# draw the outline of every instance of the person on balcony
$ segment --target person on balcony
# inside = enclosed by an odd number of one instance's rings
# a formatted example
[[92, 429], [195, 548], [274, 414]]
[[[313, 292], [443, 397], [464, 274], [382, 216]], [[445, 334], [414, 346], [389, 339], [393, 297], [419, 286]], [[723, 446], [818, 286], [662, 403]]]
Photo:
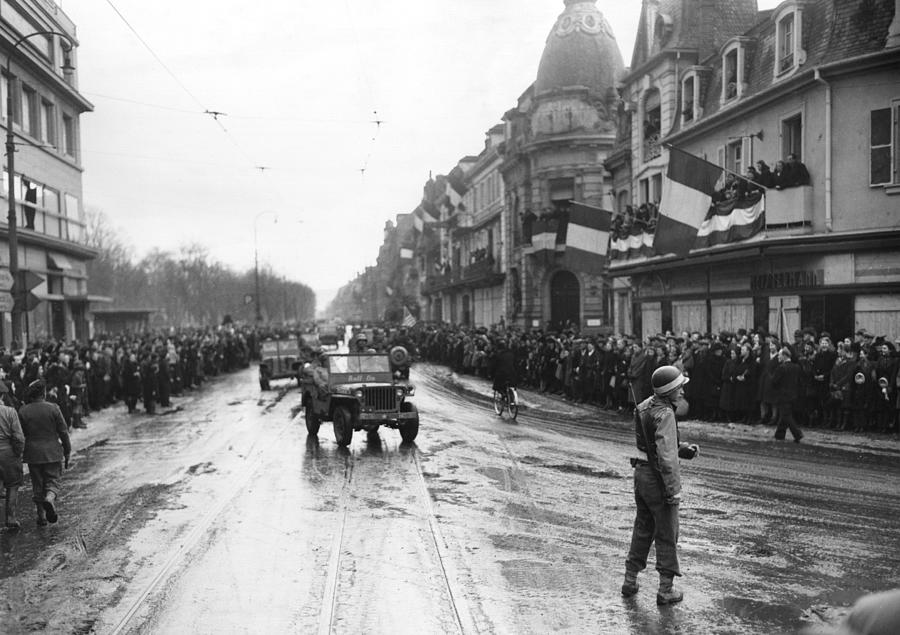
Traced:
[[809, 185], [810, 181], [810, 175], [806, 167], [798, 158], [796, 154], [792, 153], [788, 155], [788, 159], [785, 165], [786, 178], [789, 187]]
[[761, 159], [756, 162], [756, 170], [758, 174], [758, 179], [755, 181], [767, 189], [775, 186], [775, 180], [774, 175], [767, 163]]

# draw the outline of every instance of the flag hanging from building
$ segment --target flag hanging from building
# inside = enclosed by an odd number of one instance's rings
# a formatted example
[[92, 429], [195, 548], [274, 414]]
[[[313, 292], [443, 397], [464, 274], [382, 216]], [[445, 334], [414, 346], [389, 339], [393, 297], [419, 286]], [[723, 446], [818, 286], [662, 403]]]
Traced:
[[[765, 192], [754, 192], [741, 198], [714, 202], [714, 195], [722, 189], [727, 171], [723, 168], [677, 148], [671, 146], [666, 177], [664, 181], [659, 219], [653, 246], [657, 254], [673, 253], [679, 256], [686, 256], [691, 249], [708, 247], [720, 244], [747, 239], [762, 230], [765, 225]], [[744, 177], [734, 174], [735, 178], [747, 181]]]
[[557, 222], [555, 219], [543, 218], [538, 218], [533, 223], [531, 244], [533, 248], [533, 253], [547, 250], [551, 251], [555, 250], [557, 231]]
[[433, 224], [437, 222], [437, 219], [431, 214], [420, 204], [413, 213], [414, 215], [413, 221], [415, 230], [422, 233], [426, 224]]
[[647, 231], [645, 225], [634, 223], [631, 227], [627, 235], [617, 237], [611, 241], [609, 258], [612, 260], [622, 260], [640, 257], [648, 257], [654, 255], [654, 234]]
[[706, 218], [700, 227], [694, 244], [695, 248], [708, 247], [730, 242], [745, 240], [760, 232], [765, 226], [765, 194], [761, 190], [749, 194], [737, 200], [732, 200], [714, 203], [709, 208]]
[[565, 244], [565, 256], [568, 266], [575, 269], [592, 273], [600, 273], [604, 268], [608, 252], [612, 213], [606, 210], [573, 201], [569, 210]]
[[659, 209], [659, 218], [654, 241], [654, 249], [657, 254], [671, 253], [685, 257], [694, 246], [698, 231], [705, 219], [714, 195], [724, 176], [724, 169], [691, 154], [670, 146], [669, 161]]
[[408, 307], [404, 305], [403, 312], [402, 325], [408, 328], [416, 325], [417, 321], [410, 311], [409, 311]]

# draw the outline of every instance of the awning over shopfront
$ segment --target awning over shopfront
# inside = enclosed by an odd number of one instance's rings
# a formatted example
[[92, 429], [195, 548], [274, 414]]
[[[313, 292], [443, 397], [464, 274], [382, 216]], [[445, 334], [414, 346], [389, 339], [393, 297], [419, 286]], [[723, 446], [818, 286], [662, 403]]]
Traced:
[[66, 271], [72, 270], [73, 268], [67, 257], [61, 254], [52, 252], [48, 252], [48, 261], [51, 268]]

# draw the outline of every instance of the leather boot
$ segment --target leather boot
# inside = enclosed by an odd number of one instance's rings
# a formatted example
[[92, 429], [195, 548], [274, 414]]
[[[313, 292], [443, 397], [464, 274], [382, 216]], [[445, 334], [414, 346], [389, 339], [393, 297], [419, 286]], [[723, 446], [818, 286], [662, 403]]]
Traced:
[[36, 503], [36, 521], [38, 526], [46, 526], [48, 523], [44, 509], [42, 503]]
[[639, 585], [637, 579], [638, 573], [636, 572], [626, 571], [624, 581], [621, 590], [622, 596], [627, 598], [636, 595], [639, 589]]
[[674, 576], [668, 573], [660, 573], [659, 587], [657, 595], [657, 605], [664, 605], [673, 604], [683, 600], [683, 592], [673, 586]]
[[53, 492], [47, 492], [44, 500], [42, 504], [48, 522], [52, 524], [57, 522], [58, 518], [54, 504], [57, 495]]

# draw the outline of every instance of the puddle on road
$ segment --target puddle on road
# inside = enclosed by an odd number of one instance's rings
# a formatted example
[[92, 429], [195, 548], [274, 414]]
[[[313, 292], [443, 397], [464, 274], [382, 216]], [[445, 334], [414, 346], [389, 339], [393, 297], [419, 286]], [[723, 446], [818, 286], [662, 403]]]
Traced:
[[746, 598], [726, 597], [719, 601], [722, 607], [729, 613], [748, 621], [772, 623], [785, 625], [790, 624], [797, 626], [803, 613], [798, 607], [784, 604], [773, 604], [768, 602]]
[[192, 475], [212, 473], [216, 472], [217, 470], [211, 462], [203, 462], [191, 466], [187, 469], [187, 473]]
[[476, 469], [477, 472], [485, 476], [500, 485], [500, 489], [509, 492], [518, 492], [522, 489], [510, 475], [508, 468], [500, 467], [489, 467], [481, 467]]

